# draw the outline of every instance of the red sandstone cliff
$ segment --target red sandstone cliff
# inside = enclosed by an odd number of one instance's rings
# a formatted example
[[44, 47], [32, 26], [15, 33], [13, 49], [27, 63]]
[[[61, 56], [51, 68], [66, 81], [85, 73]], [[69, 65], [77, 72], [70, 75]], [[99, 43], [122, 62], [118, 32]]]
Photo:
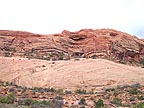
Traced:
[[95, 29], [97, 30], [89, 29], [82, 29], [82, 30], [75, 32], [70, 32], [65, 30], [60, 34], [47, 35], [43, 35], [35, 34], [27, 32], [15, 31], [0, 30], [0, 55], [3, 56], [19, 56], [32, 58], [47, 59], [47, 60], [52, 59], [67, 59], [75, 57], [89, 57], [104, 58], [116, 61], [125, 62], [138, 62], [142, 59], [144, 58], [144, 41], [134, 36], [129, 35], [129, 34], [118, 31], [111, 29]]

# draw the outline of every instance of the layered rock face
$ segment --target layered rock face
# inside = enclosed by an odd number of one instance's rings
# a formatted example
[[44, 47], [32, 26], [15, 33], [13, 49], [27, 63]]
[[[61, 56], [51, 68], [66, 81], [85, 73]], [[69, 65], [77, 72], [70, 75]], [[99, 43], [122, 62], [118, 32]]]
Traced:
[[127, 62], [133, 63], [131, 62], [137, 63], [141, 61], [144, 57], [144, 42], [142, 39], [138, 39], [137, 37], [129, 35], [129, 34], [118, 31], [111, 29], [95, 29], [97, 30], [89, 29], [82, 29], [82, 30], [75, 32], [71, 32], [64, 30], [61, 34], [44, 35], [29, 33], [30, 32], [13, 31], [1, 30], [0, 33], [0, 55], [3, 56], [19, 56], [23, 57], [34, 58], [50, 60], [50, 59], [57, 60], [68, 59], [76, 57], [82, 57], [103, 58], [113, 60], [113, 61], [124, 62], [129, 63]]

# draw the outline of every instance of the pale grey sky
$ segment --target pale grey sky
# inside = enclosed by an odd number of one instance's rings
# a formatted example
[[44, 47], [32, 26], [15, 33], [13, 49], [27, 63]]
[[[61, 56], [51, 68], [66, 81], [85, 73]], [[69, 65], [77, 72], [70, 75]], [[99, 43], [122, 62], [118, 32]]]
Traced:
[[105, 28], [111, 28], [126, 32], [132, 34], [136, 35], [140, 37], [144, 38], [144, 7], [143, 9], [144, 0], [0, 0], [0, 29], [17, 30], [29, 31], [30, 32], [45, 34], [60, 33], [62, 30], [77, 31], [81, 29], [88, 28], [96, 29]]

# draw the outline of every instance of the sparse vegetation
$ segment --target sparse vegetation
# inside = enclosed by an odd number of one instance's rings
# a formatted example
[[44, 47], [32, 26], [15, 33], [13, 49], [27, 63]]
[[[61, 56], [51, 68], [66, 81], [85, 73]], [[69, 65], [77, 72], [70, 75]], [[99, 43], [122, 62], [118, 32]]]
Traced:
[[98, 57], [95, 55], [94, 55], [90, 58], [95, 59]]
[[5, 48], [4, 46], [5, 53], [4, 51], [4, 56], [7, 57], [11, 57], [14, 52], [16, 52], [16, 49], [8, 46], [6, 46]]
[[83, 89], [79, 89], [75, 91], [75, 93], [82, 94], [86, 94], [87, 93], [86, 90]]
[[19, 105], [23, 105], [28, 106], [32, 105], [34, 102], [35, 101], [30, 98], [28, 98], [20, 101], [19, 100]]
[[143, 102], [139, 103], [139, 104], [132, 107], [133, 108], [144, 108], [144, 103]]
[[50, 100], [48, 101], [44, 100], [40, 101], [34, 100], [30, 98], [26, 98], [28, 99], [20, 100], [18, 101], [18, 105], [22, 105], [29, 106], [33, 108], [41, 108], [39, 107], [46, 108], [62, 108], [63, 104], [63, 103], [57, 100]]
[[122, 100], [118, 98], [114, 98], [111, 103], [112, 103], [118, 106], [122, 106]]
[[59, 96], [56, 96], [55, 99], [59, 100], [63, 100], [63, 97]]
[[0, 98], [0, 102], [3, 103], [10, 104], [14, 103], [15, 98], [14, 94], [10, 93], [12, 94], [8, 94], [7, 96], [1, 96]]
[[66, 90], [65, 93], [66, 94], [72, 94], [72, 91], [70, 91]]
[[136, 97], [140, 100], [144, 100], [144, 96], [141, 95], [141, 96]]
[[[16, 107], [18, 106], [24, 108], [49, 108], [62, 108], [63, 106], [71, 108], [84, 108], [88, 106], [88, 101], [91, 102], [93, 102], [93, 107], [98, 108], [108, 108], [112, 106], [115, 106], [120, 107], [118, 106], [124, 107], [139, 108], [143, 108], [143, 103], [142, 103], [144, 99], [143, 88], [143, 86], [137, 83], [130, 86], [129, 85], [125, 86], [119, 86], [116, 88], [110, 88], [106, 89], [106, 92], [98, 92], [94, 94], [93, 93], [89, 93], [84, 89], [79, 89], [74, 92], [70, 91], [65, 91], [64, 93], [63, 89], [45, 88], [37, 87], [31, 88], [19, 86], [10, 82], [3, 82], [5, 83], [0, 82], [0, 83], [2, 87], [0, 87], [0, 105], [4, 106], [2, 107], [4, 108], [8, 106], [11, 108], [11, 106]], [[77, 103], [75, 104], [70, 104], [70, 106], [66, 97], [70, 98], [74, 97], [72, 98], [76, 97], [76, 99], [74, 103]], [[6, 91], [8, 94], [9, 95], [5, 94], [1, 95], [1, 91], [6, 90]], [[107, 106], [108, 105], [103, 103], [107, 102], [112, 103]], [[15, 92], [17, 94], [22, 93], [19, 95], [14, 95]], [[122, 103], [124, 102], [129, 102], [127, 103]], [[76, 100], [80, 99], [77, 102]], [[124, 97], [126, 96], [127, 98]]]
[[130, 88], [132, 89], [128, 92], [131, 94], [136, 95], [138, 92], [137, 88]]
[[79, 61], [81, 59], [79, 58], [75, 58], [75, 61]]
[[144, 68], [144, 60], [143, 58], [140, 62], [141, 65], [142, 63], [143, 66], [142, 67]]
[[94, 101], [95, 105], [96, 108], [103, 108], [104, 107], [104, 103], [102, 99], [97, 100], [99, 101]]
[[115, 91], [115, 88], [107, 88], [106, 87], [105, 92]]
[[81, 97], [80, 101], [79, 105], [80, 104], [84, 105], [86, 100], [83, 98], [82, 99]]
[[5, 57], [11, 57], [11, 53], [8, 51], [6, 52], [5, 53]]

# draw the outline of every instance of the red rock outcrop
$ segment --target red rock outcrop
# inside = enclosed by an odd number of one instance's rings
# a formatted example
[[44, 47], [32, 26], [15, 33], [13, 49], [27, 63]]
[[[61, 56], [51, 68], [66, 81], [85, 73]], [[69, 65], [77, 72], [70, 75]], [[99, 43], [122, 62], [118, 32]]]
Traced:
[[144, 42], [142, 39], [138, 39], [137, 37], [129, 35], [129, 34], [118, 31], [111, 29], [95, 29], [97, 30], [89, 29], [82, 29], [82, 30], [75, 32], [71, 32], [64, 30], [61, 34], [43, 35], [35, 34], [27, 32], [15, 31], [1, 30], [0, 33], [0, 55], [3, 56], [19, 56], [32, 58], [47, 59], [47, 60], [52, 59], [67, 59], [75, 57], [89, 57], [104, 58], [116, 61], [125, 62], [138, 62], [142, 59], [144, 58]]

